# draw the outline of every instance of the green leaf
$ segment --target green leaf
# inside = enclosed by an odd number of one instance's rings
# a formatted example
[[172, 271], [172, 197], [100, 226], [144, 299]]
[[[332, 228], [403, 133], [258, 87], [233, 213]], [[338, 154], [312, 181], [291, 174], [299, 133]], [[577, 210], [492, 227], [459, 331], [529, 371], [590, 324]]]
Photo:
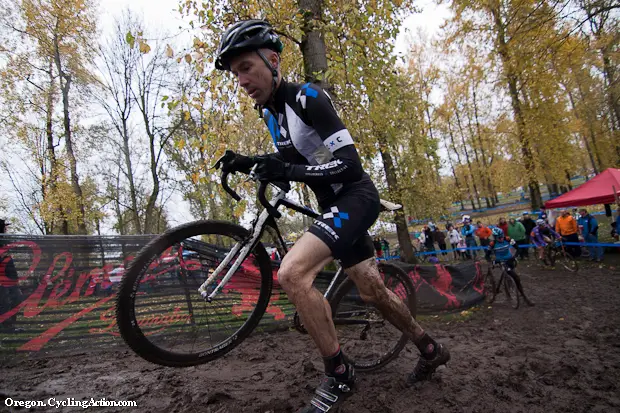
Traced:
[[125, 39], [128, 44], [129, 44], [131, 48], [133, 48], [135, 43], [135, 38], [130, 31], [128, 32], [127, 33]]

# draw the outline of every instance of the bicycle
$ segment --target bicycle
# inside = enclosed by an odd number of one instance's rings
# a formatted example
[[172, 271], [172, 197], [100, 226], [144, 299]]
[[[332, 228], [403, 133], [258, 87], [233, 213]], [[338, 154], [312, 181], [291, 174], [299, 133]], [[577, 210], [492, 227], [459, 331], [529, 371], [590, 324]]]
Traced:
[[[277, 207], [283, 206], [313, 218], [319, 217], [318, 213], [287, 198], [290, 183], [260, 183], [258, 198], [264, 209], [258, 212], [249, 230], [235, 223], [211, 220], [190, 222], [167, 231], [147, 244], [130, 264], [120, 286], [116, 307], [117, 324], [121, 335], [130, 348], [144, 359], [160, 365], [176, 367], [196, 366], [220, 358], [241, 343], [256, 327], [268, 308], [274, 279], [271, 263], [260, 240], [264, 232], [271, 234], [283, 258], [288, 250], [275, 220], [280, 217]], [[362, 301], [353, 281], [347, 277], [338, 261], [338, 268], [324, 294], [330, 305], [342, 348], [359, 371], [375, 370], [395, 359], [410, 339], [383, 318], [378, 310]], [[405, 302], [412, 315], [416, 317], [416, 299], [415, 290], [407, 273], [393, 264], [381, 262], [377, 266], [385, 284]], [[222, 173], [221, 186], [238, 202], [242, 198], [228, 186], [228, 173]], [[383, 209], [392, 211], [402, 207], [382, 200]], [[275, 194], [268, 202], [265, 193], [268, 186], [273, 187]], [[157, 283], [158, 288], [142, 289], [144, 284]], [[294, 317], [297, 330], [303, 329], [298, 317]], [[166, 267], [161, 268], [162, 257], [167, 259]], [[251, 171], [250, 178], [256, 180]]]
[[[507, 299], [513, 309], [518, 309], [520, 305], [520, 295], [515, 281], [512, 274], [513, 269], [509, 268], [505, 261], [491, 261], [491, 262], [484, 280], [484, 292], [489, 304], [493, 303], [499, 293], [502, 286], [503, 285]], [[495, 282], [495, 278], [493, 274], [493, 270], [500, 266], [502, 270], [500, 278], [498, 283]]]
[[543, 262], [547, 265], [554, 267], [557, 261], [564, 268], [568, 271], [573, 272], [577, 272], [579, 268], [576, 259], [570, 254], [566, 251], [564, 245], [561, 241], [557, 240], [556, 241], [547, 243], [544, 250]]

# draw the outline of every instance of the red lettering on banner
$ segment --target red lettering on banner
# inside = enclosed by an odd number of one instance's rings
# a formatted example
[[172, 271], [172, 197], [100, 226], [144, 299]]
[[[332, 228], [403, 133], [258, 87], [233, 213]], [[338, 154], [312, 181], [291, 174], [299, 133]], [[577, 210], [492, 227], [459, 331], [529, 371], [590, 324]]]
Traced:
[[431, 280], [431, 285], [433, 285], [438, 293], [448, 299], [448, 301], [444, 307], [447, 308], [457, 308], [461, 307], [461, 304], [454, 294], [452, 292], [452, 276], [442, 264], [436, 264], [435, 267], [437, 272], [437, 276]]
[[475, 266], [476, 270], [476, 274], [472, 287], [473, 289], [482, 295], [484, 295], [483, 281], [483, 275], [481, 266], [480, 262], [476, 261]]
[[[141, 328], [146, 327], [161, 326], [163, 327], [157, 330], [144, 332], [146, 336], [158, 333], [164, 330], [166, 326], [177, 324], [184, 324], [191, 321], [191, 315], [187, 312], [182, 312], [181, 308], [177, 307], [172, 310], [174, 311], [164, 314], [142, 317], [138, 316], [137, 319], [138, 324]], [[109, 325], [103, 328], [91, 328], [88, 333], [95, 334], [109, 334], [115, 336], [119, 336], [116, 319], [115, 306], [109, 308], [101, 313], [100, 320], [106, 322], [110, 321]]]
[[[56, 290], [61, 286], [59, 285], [53, 289], [47, 301], [40, 307], [39, 304], [42, 299], [48, 285], [52, 283], [64, 275], [65, 272], [73, 261], [72, 256], [69, 252], [64, 252], [55, 256], [53, 261], [37, 288], [25, 301], [24, 317], [33, 317], [38, 315], [44, 308], [58, 305], [57, 299], [61, 294]], [[57, 262], [62, 258], [66, 259], [63, 266], [56, 275], [52, 276]]]
[[[52, 262], [34, 291], [20, 304], [7, 312], [0, 315], [1, 322], [18, 313], [23, 308], [25, 317], [31, 318], [40, 315], [45, 308], [59, 307], [93, 295], [98, 283], [104, 290], [112, 284], [110, 275], [115, 269], [115, 265], [109, 264], [80, 273], [74, 280], [73, 255], [69, 252], [63, 252], [54, 256]], [[252, 311], [258, 297], [260, 278], [260, 271], [253, 263], [251, 259], [244, 262], [239, 270], [243, 276], [231, 279], [224, 291], [235, 290], [241, 294], [241, 303], [233, 306], [231, 311], [239, 316], [243, 311]], [[190, 271], [202, 270], [202, 265], [197, 258], [185, 259], [181, 250], [174, 252], [170, 247], [156, 260], [150, 263], [147, 272], [141, 282], [154, 284], [158, 276], [179, 269]], [[111, 295], [97, 301], [54, 325], [41, 334], [19, 347], [18, 351], [38, 351], [61, 332], [84, 316], [100, 308], [116, 296]], [[145, 327], [161, 327], [144, 334], [155, 334], [174, 324], [185, 323], [192, 321], [192, 314], [175, 307], [170, 313], [138, 317], [139, 324]], [[22, 247], [29, 247], [33, 253], [33, 258], [27, 273], [22, 275], [21, 281], [32, 275], [38, 266], [42, 256], [40, 247], [33, 241], [13, 243], [1, 248], [0, 252]], [[89, 333], [118, 335], [114, 306], [101, 313], [100, 320], [109, 323], [105, 328], [90, 328]], [[277, 321], [287, 318], [280, 306], [273, 304], [280, 299], [280, 294], [276, 291], [271, 298], [266, 312], [273, 315]], [[119, 267], [122, 271], [115, 270], [116, 276], [122, 274], [134, 257], [129, 255]], [[277, 272], [273, 271], [274, 285], [277, 285]], [[0, 286], [3, 280], [0, 276]]]

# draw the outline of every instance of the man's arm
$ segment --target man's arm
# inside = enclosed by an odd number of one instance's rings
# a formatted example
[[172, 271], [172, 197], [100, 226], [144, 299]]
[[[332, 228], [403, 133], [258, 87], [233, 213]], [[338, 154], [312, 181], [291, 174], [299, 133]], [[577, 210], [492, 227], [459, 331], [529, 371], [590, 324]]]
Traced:
[[291, 180], [310, 183], [323, 184], [354, 182], [362, 178], [363, 170], [360, 158], [350, 134], [336, 112], [329, 96], [319, 87], [315, 85], [305, 85], [298, 96], [303, 108], [306, 122], [316, 130], [326, 148], [332, 153], [333, 159], [326, 163], [319, 165], [290, 165], [287, 174]]

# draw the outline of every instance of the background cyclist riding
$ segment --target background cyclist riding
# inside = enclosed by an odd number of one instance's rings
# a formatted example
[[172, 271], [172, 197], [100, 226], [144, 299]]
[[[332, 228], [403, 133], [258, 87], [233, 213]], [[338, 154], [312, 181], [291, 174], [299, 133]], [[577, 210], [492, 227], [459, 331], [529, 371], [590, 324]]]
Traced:
[[538, 257], [540, 260], [544, 260], [544, 255], [545, 247], [549, 244], [557, 240], [561, 239], [561, 235], [559, 234], [550, 227], [544, 219], [536, 219], [536, 226], [533, 230], [530, 235], [531, 241], [535, 246], [538, 252]]
[[287, 83], [281, 76], [279, 54], [284, 46], [269, 24], [261, 20], [246, 20], [234, 24], [223, 34], [215, 65], [217, 69], [231, 71], [241, 86], [256, 103], [272, 136], [277, 153], [258, 157], [250, 157], [232, 153], [226, 158], [222, 168], [225, 172], [248, 172], [256, 164], [256, 174], [261, 181], [295, 181], [307, 183], [315, 194], [323, 213], [283, 258], [278, 274], [280, 284], [296, 307], [306, 328], [324, 359], [326, 375], [304, 412], [326, 411], [340, 404], [353, 388], [355, 377], [353, 368], [340, 349], [329, 306], [321, 293], [312, 286], [319, 271], [334, 258], [340, 259], [348, 275], [356, 284], [363, 299], [374, 304], [391, 323], [410, 336], [420, 351], [421, 357], [408, 379], [408, 384], [429, 378], [438, 366], [446, 363], [450, 357], [447, 349], [433, 340], [414, 320], [405, 304], [384, 286], [377, 269], [372, 241], [367, 232], [378, 216], [380, 208], [378, 192], [362, 165], [352, 138], [337, 114], [329, 96], [316, 85]]
[[493, 228], [492, 232], [494, 239], [489, 245], [489, 253], [495, 257], [495, 261], [500, 262], [504, 262], [507, 268], [508, 273], [515, 281], [517, 287], [526, 302], [530, 307], [534, 305], [527, 297], [524, 292], [520, 278], [515, 270], [517, 263], [510, 248], [516, 246], [516, 241], [510, 239], [510, 237], [506, 237], [502, 229], [498, 228]]

